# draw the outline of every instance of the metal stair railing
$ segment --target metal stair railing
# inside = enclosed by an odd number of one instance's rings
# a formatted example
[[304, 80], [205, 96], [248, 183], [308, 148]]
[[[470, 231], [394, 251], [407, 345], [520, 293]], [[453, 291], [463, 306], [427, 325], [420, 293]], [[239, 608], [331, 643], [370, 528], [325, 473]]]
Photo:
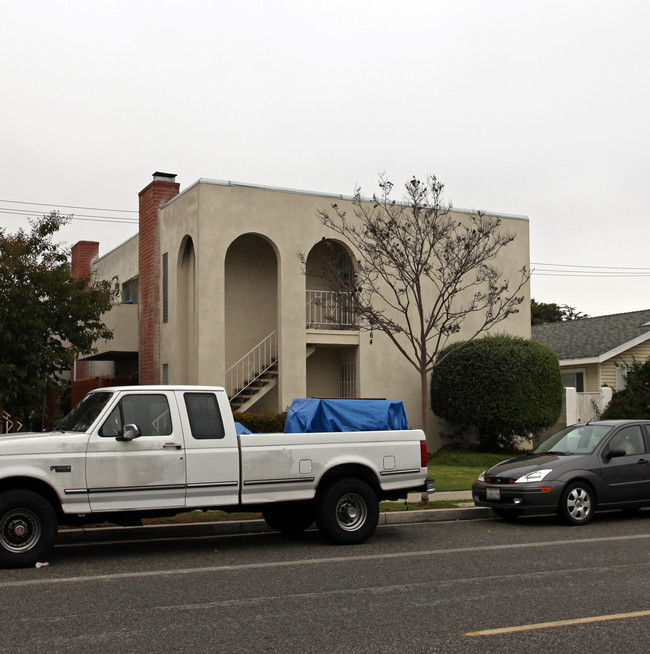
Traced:
[[253, 384], [256, 380], [277, 363], [278, 356], [277, 345], [277, 330], [275, 330], [253, 348], [225, 372], [226, 390], [231, 401], [243, 391]]

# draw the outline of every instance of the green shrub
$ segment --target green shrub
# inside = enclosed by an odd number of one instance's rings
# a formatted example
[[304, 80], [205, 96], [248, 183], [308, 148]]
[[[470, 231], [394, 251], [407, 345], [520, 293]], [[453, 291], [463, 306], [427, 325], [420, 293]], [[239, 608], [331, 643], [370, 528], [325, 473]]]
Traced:
[[627, 385], [625, 389], [614, 393], [610, 402], [600, 418], [605, 419], [650, 419], [650, 358], [645, 363], [635, 362], [627, 366]]
[[510, 336], [500, 335], [481, 338], [462, 344], [452, 344], [440, 352], [431, 380], [431, 403], [434, 413], [453, 424], [477, 430], [480, 448], [513, 448], [517, 437], [529, 437], [555, 424], [561, 412], [563, 393], [563, 387], [558, 357], [550, 348], [535, 341]]
[[234, 420], [241, 423], [245, 427], [254, 433], [283, 433], [286, 420], [287, 412], [279, 413], [270, 413], [260, 414], [248, 412], [234, 412]]

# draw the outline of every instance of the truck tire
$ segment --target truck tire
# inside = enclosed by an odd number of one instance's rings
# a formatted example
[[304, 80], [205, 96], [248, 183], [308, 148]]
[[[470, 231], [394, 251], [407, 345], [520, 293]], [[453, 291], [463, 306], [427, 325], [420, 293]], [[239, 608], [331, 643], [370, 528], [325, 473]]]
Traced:
[[364, 543], [374, 532], [378, 523], [379, 513], [378, 499], [372, 488], [364, 481], [354, 478], [341, 478], [328, 485], [317, 494], [315, 517], [319, 532], [332, 543], [346, 545]]
[[297, 534], [302, 532], [309, 528], [314, 521], [314, 510], [311, 503], [303, 502], [290, 502], [288, 503], [280, 503], [271, 505], [262, 511], [262, 515], [268, 526], [277, 531], [287, 534]]
[[39, 561], [48, 561], [56, 541], [58, 526], [56, 513], [50, 503], [37, 493], [27, 490], [7, 490], [0, 494], [0, 568], [14, 568], [32, 566]]

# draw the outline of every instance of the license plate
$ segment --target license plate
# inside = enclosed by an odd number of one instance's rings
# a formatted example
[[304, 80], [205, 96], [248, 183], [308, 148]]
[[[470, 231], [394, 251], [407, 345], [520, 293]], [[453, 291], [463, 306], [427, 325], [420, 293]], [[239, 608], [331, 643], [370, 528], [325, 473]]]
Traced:
[[489, 500], [500, 500], [500, 489], [498, 488], [486, 488], [486, 499]]

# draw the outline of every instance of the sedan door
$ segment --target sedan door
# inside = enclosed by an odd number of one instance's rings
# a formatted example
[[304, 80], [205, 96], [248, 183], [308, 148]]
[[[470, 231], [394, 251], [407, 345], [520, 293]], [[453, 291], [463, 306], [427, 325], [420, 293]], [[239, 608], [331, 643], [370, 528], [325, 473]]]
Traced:
[[[650, 500], [650, 459], [646, 442], [641, 425], [628, 425], [617, 430], [610, 438], [603, 451], [602, 475], [608, 492], [608, 497], [599, 499], [601, 504], [628, 502], [643, 500]], [[626, 455], [608, 458], [607, 453], [612, 450], [624, 450]]]

